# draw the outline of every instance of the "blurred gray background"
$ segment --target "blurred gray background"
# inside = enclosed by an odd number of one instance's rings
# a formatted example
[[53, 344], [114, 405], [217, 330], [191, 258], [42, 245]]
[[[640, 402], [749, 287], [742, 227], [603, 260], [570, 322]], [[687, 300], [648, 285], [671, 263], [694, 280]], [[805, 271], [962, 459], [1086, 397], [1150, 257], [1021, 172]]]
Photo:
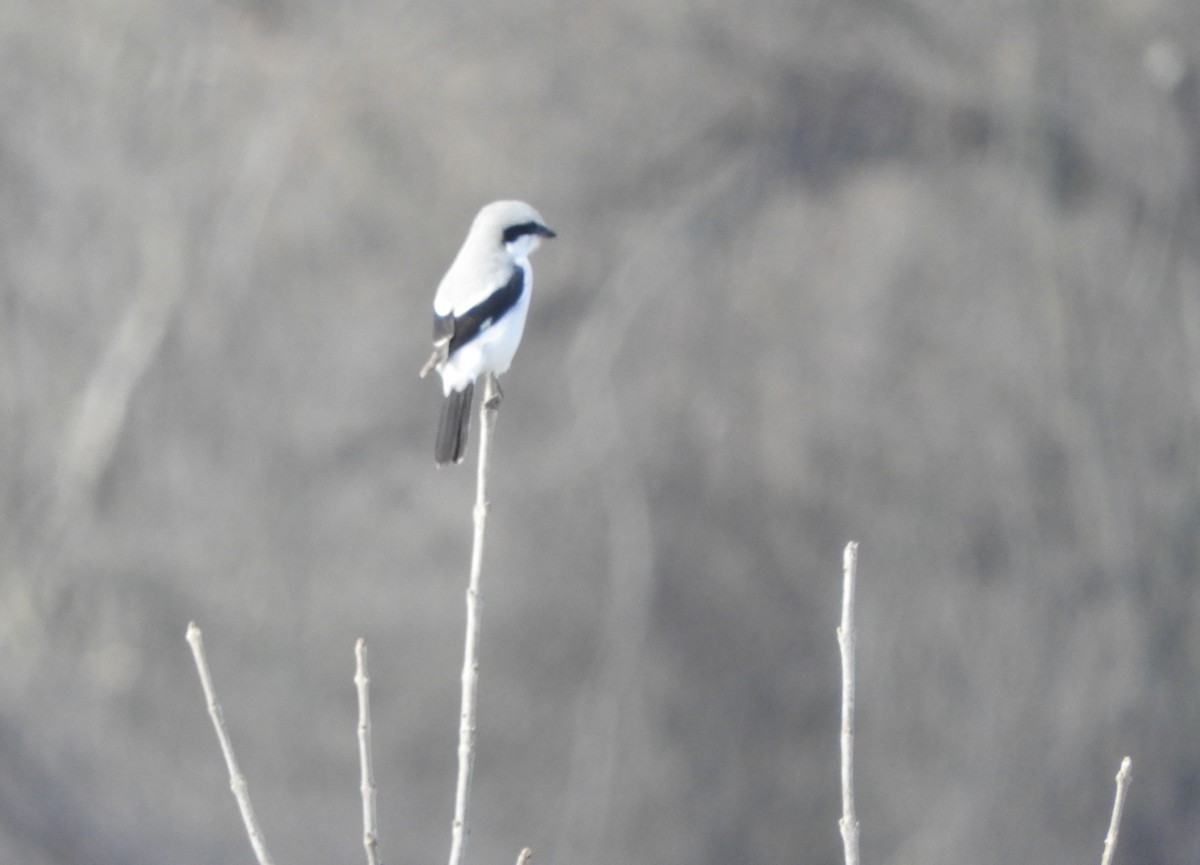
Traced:
[[511, 862], [527, 843], [541, 864], [838, 862], [838, 624], [843, 543], [861, 541], [858, 789], [865, 863], [1098, 862], [1121, 756], [1135, 761], [1118, 862], [1200, 862], [1200, 645], [1195, 588], [1200, 550], [1200, 5], [1188, 0], [989, 2], [838, 0], [558, 3], [99, 0], [54, 4], [9, 0], [0, 10], [0, 861], [24, 865], [250, 862], [250, 855], [183, 635], [190, 618], [203, 627], [217, 685], [267, 839], [279, 864], [361, 861], [352, 644], [370, 641], [383, 860], [437, 863], [448, 851], [474, 465], [436, 471], [431, 456], [440, 389], [415, 375], [429, 348], [431, 295], [478, 206], [496, 197], [526, 197], [561, 235], [536, 255], [537, 286], [524, 343], [507, 381], [493, 461], [471, 862]]

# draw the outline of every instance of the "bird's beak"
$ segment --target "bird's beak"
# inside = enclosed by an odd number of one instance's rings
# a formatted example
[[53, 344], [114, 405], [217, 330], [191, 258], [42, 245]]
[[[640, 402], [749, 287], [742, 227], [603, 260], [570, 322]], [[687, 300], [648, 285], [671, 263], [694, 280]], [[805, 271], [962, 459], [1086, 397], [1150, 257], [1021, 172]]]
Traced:
[[557, 236], [556, 232], [544, 225], [538, 225], [537, 233], [545, 238], [552, 239]]

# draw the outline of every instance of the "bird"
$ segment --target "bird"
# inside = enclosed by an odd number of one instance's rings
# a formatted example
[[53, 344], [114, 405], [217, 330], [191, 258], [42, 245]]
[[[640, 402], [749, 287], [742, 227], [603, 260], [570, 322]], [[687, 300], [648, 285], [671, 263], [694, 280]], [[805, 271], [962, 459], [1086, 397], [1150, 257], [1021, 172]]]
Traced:
[[478, 377], [486, 375], [495, 386], [495, 399], [501, 395], [496, 377], [508, 371], [521, 339], [528, 311], [533, 279], [528, 257], [543, 240], [556, 237], [537, 210], [521, 200], [498, 200], [483, 206], [476, 216], [460, 249], [439, 284], [433, 302], [433, 353], [420, 372], [421, 379], [434, 369], [440, 374], [444, 396], [435, 444], [435, 461], [438, 466], [461, 462], [466, 450], [474, 388]]

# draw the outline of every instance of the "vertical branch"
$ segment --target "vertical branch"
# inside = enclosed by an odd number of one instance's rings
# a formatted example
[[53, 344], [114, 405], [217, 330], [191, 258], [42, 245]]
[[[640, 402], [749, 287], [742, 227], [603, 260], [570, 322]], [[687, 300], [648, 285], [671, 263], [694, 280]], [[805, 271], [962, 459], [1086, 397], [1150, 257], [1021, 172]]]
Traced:
[[839, 822], [844, 848], [845, 865], [859, 865], [859, 822], [855, 812], [853, 783], [854, 710], [855, 694], [855, 650], [854, 599], [858, 542], [850, 541], [844, 550], [844, 581], [842, 618], [837, 634], [840, 649], [843, 675], [843, 692], [841, 722], [841, 776], [843, 815]]
[[1131, 759], [1127, 755], [1122, 761], [1120, 768], [1116, 776], [1116, 791], [1109, 829], [1105, 841], [1101, 865], [1111, 865], [1117, 844], [1121, 818], [1128, 786], [1131, 778]]
[[193, 622], [188, 625], [186, 638], [191, 647], [209, 711], [226, 763], [230, 778], [230, 785], [241, 814], [250, 842], [259, 865], [272, 865], [272, 860], [267, 850], [265, 841], [253, 811], [246, 782], [237, 763], [229, 736], [224, 723], [222, 709], [216, 698], [210, 672], [203, 649], [201, 630]]
[[474, 509], [474, 536], [467, 599], [467, 619], [462, 680], [462, 703], [460, 721], [458, 755], [459, 762], [449, 865], [461, 865], [465, 860], [466, 843], [469, 833], [467, 824], [470, 787], [473, 770], [476, 726], [476, 703], [479, 675], [478, 644], [482, 601], [480, 588], [485, 527], [488, 504], [486, 493], [486, 480], [489, 454], [499, 400], [498, 385], [492, 375], [488, 373], [480, 410], [481, 422], [476, 499]]
[[369, 697], [369, 677], [367, 671], [367, 649], [365, 640], [360, 638], [355, 645], [356, 671], [354, 679], [357, 691], [359, 712], [358, 731], [363, 819], [363, 842], [368, 865], [378, 865], [376, 805], [376, 788], [373, 775]]

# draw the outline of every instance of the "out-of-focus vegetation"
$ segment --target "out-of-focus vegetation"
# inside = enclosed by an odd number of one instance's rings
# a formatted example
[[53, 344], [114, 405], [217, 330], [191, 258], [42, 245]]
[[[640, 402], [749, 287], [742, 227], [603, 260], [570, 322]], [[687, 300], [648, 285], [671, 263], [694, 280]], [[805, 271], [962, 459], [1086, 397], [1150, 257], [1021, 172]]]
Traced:
[[246, 861], [249, 855], [182, 635], [197, 619], [264, 830], [279, 863], [352, 861], [360, 855], [352, 644], [370, 640], [382, 855], [387, 862], [436, 862], [448, 845], [473, 473], [432, 467], [437, 387], [415, 376], [428, 348], [431, 293], [479, 204], [502, 195], [530, 199], [560, 233], [536, 258], [537, 284], [526, 340], [508, 378], [494, 456], [471, 859], [508, 862], [528, 843], [543, 864], [837, 862], [838, 611], [842, 544], [860, 540], [858, 792], [865, 862], [986, 864], [1099, 860], [1119, 758], [1135, 758], [1118, 861], [1185, 865], [1200, 854], [1200, 601], [1200, 102], [1195, 71], [1200, 5], [1182, 0], [1119, 3], [615, 2], [604, 5], [127, 0], [49, 4], [15, 0], [0, 9], [0, 861], [31, 865]]

